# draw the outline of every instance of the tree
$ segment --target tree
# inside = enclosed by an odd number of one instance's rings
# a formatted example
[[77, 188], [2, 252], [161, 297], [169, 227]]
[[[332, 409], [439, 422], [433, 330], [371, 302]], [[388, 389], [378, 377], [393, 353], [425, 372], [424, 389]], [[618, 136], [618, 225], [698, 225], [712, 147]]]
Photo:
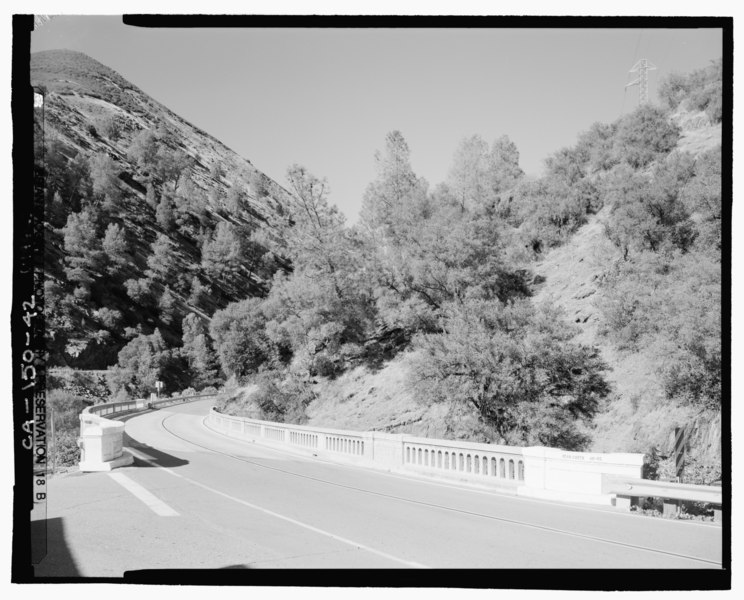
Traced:
[[597, 122], [591, 126], [589, 130], [580, 134], [577, 146], [580, 150], [581, 154], [587, 156], [589, 162], [587, 168], [589, 172], [605, 171], [610, 169], [618, 162], [618, 158], [615, 154], [613, 148], [617, 125], [615, 123], [611, 124], [605, 124]]
[[426, 218], [410, 219], [411, 226], [405, 230], [405, 238], [376, 255], [376, 264], [371, 267], [378, 283], [377, 302], [381, 317], [385, 323], [414, 331], [436, 329], [439, 316], [445, 305], [451, 302], [461, 303], [470, 298], [499, 298], [503, 300], [528, 293], [523, 279], [506, 260], [504, 252], [504, 230], [501, 224], [490, 215], [482, 213], [462, 213], [459, 207], [440, 207]]
[[590, 441], [577, 427], [577, 421], [589, 422], [597, 410], [599, 401], [609, 393], [609, 387], [601, 375], [605, 368], [597, 350], [572, 342], [577, 330], [566, 325], [558, 311], [547, 305], [534, 306], [526, 299], [507, 304], [491, 301], [471, 301], [461, 305], [452, 305], [442, 323], [443, 333], [420, 335], [413, 340], [418, 351], [413, 366], [413, 381], [417, 395], [426, 403], [448, 401], [473, 405], [485, 423], [493, 427], [497, 443], [518, 444], [538, 444], [569, 449], [581, 449]]
[[660, 288], [659, 313], [651, 317], [656, 320], [660, 335], [656, 343], [657, 355], [661, 358], [658, 370], [661, 376], [667, 398], [677, 400], [700, 409], [716, 412], [721, 411], [722, 380], [721, 265], [714, 257], [703, 253], [690, 253], [680, 256], [672, 263], [670, 271], [664, 278], [666, 285]]
[[511, 204], [508, 220], [512, 225], [520, 228], [519, 232], [524, 244], [537, 254], [550, 248], [564, 243], [573, 232], [586, 222], [587, 200], [591, 203], [590, 190], [580, 183], [571, 186], [561, 177], [549, 175], [534, 181], [527, 181], [520, 184], [514, 192], [514, 200]]
[[632, 255], [629, 260], [614, 265], [603, 277], [596, 303], [601, 313], [605, 336], [619, 349], [635, 353], [645, 349], [654, 360], [653, 366], [659, 375], [667, 398], [681, 404], [704, 410], [720, 410], [721, 392], [721, 276], [720, 256], [694, 247], [684, 254], [678, 251], [662, 253], [641, 250]]
[[132, 279], [134, 278], [125, 280], [124, 284], [127, 294], [132, 300], [142, 306], [148, 305], [152, 300], [153, 281], [149, 278]]
[[183, 337], [183, 351], [188, 361], [193, 379], [193, 385], [198, 388], [214, 385], [219, 381], [219, 366], [208, 330], [203, 320], [193, 313], [189, 313], [182, 321]]
[[214, 341], [222, 369], [227, 375], [241, 378], [258, 371], [259, 367], [272, 359], [272, 348], [265, 332], [266, 319], [261, 306], [261, 299], [250, 298], [239, 302], [229, 304], [226, 308], [215, 312], [210, 323], [209, 332]]
[[502, 136], [495, 141], [490, 149], [485, 141], [478, 135], [463, 139], [455, 153], [448, 179], [448, 187], [458, 200], [462, 210], [466, 208], [483, 210], [493, 208], [498, 201], [498, 194], [513, 187], [524, 176], [519, 164], [519, 153], [514, 143], [506, 136]]
[[163, 194], [158, 205], [156, 212], [156, 219], [158, 223], [163, 229], [166, 232], [172, 232], [175, 226], [175, 219], [173, 202], [169, 194]]
[[51, 198], [58, 192], [64, 204], [65, 213], [79, 211], [81, 207], [81, 201], [92, 193], [90, 180], [88, 160], [80, 151], [71, 158], [67, 158], [64, 145], [58, 140], [53, 138], [46, 143], [43, 164], [47, 198]]
[[191, 159], [186, 153], [181, 150], [171, 151], [165, 145], [161, 144], [156, 153], [154, 167], [154, 173], [158, 180], [164, 184], [170, 182], [173, 186], [173, 193], [177, 193], [179, 184], [190, 167], [192, 163]]
[[689, 155], [674, 153], [655, 168], [651, 178], [637, 174], [625, 179], [621, 170], [618, 183], [609, 183], [614, 195], [614, 203], [610, 220], [606, 225], [606, 232], [613, 243], [622, 249], [626, 260], [630, 250], [647, 250], [658, 252], [674, 248], [687, 252], [692, 245], [697, 233], [682, 198], [682, 192], [693, 174], [693, 161]]
[[176, 271], [177, 259], [171, 243], [168, 237], [162, 234], [158, 234], [155, 241], [151, 244], [152, 253], [147, 259], [148, 268], [147, 275], [153, 279], [158, 279], [164, 282], [170, 280], [174, 275]]
[[517, 147], [511, 139], [504, 134], [493, 142], [489, 158], [489, 165], [491, 186], [495, 192], [501, 192], [510, 189], [520, 181], [525, 174], [519, 166], [519, 153]]
[[158, 302], [158, 306], [160, 310], [160, 319], [164, 324], [169, 325], [173, 322], [175, 315], [176, 303], [176, 299], [171, 291], [169, 286], [166, 285], [162, 294]]
[[462, 140], [456, 151], [448, 178], [448, 184], [450, 189], [455, 196], [462, 210], [465, 210], [466, 206], [479, 206], [493, 201], [491, 197], [494, 190], [490, 187], [489, 174], [489, 164], [488, 145], [480, 136], [476, 135]]
[[[68, 160], [64, 153], [62, 142], [53, 137], [46, 141], [44, 151], [37, 152], [37, 159], [44, 172], [44, 179], [46, 184], [47, 196], [51, 197], [55, 192], [59, 192], [65, 200], [69, 200], [72, 205], [72, 190], [68, 189]], [[71, 206], [71, 209], [79, 210], [79, 205], [77, 206]], [[39, 138], [44, 138], [41, 130], [39, 130]]]
[[66, 269], [68, 280], [87, 284], [91, 283], [94, 275], [97, 275], [102, 264], [103, 254], [101, 250], [101, 241], [98, 236], [95, 218], [90, 210], [84, 209], [79, 213], [70, 214], [62, 231], [64, 242]]
[[79, 211], [81, 200], [88, 197], [92, 194], [92, 186], [89, 162], [83, 153], [79, 151], [65, 166], [65, 191], [64, 197], [70, 210]]
[[238, 273], [241, 263], [242, 256], [241, 247], [241, 241], [236, 233], [233, 225], [225, 221], [221, 221], [217, 225], [211, 238], [206, 240], [202, 248], [202, 266], [209, 275], [225, 282], [232, 274]]
[[187, 369], [186, 362], [181, 356], [179, 352], [168, 349], [159, 330], [156, 330], [152, 335], [140, 335], [131, 340], [119, 353], [117, 365], [109, 368], [108, 378], [113, 394], [123, 389], [134, 397], [145, 397], [155, 390], [155, 381], [162, 380], [165, 385], [165, 389], [175, 391], [181, 389]]
[[393, 235], [396, 228], [398, 212], [409, 203], [421, 204], [426, 202], [426, 182], [418, 178], [413, 171], [410, 164], [410, 150], [400, 131], [393, 131], [386, 136], [386, 144], [384, 153], [376, 152], [375, 157], [377, 177], [366, 189], [363, 200], [361, 214], [361, 221], [367, 228], [380, 231], [387, 236]]
[[286, 206], [287, 212], [283, 220], [275, 224], [280, 230], [287, 246], [286, 252], [296, 268], [306, 268], [332, 276], [348, 259], [343, 243], [345, 218], [336, 207], [328, 203], [327, 196], [329, 191], [327, 180], [319, 179], [299, 165], [294, 165], [287, 170], [289, 186], [293, 193]]
[[192, 278], [190, 289], [190, 293], [188, 299], [188, 303], [199, 309], [204, 309], [208, 298], [207, 293], [208, 293], [207, 289], [203, 286], [198, 277], [195, 274]]
[[122, 320], [122, 314], [119, 310], [102, 307], [93, 312], [94, 316], [101, 325], [104, 328], [111, 331], [115, 331]]
[[690, 110], [706, 111], [712, 122], [720, 122], [722, 117], [722, 59], [719, 58], [706, 67], [697, 70], [685, 75], [672, 73], [660, 82], [658, 94], [663, 103], [672, 110], [676, 109], [685, 102]]
[[138, 135], [134, 137], [128, 150], [127, 155], [129, 160], [136, 163], [139, 168], [144, 171], [151, 171], [155, 166], [157, 162], [156, 158], [160, 144], [156, 135], [150, 129], [143, 129]]
[[314, 176], [303, 167], [295, 165], [288, 169], [287, 177], [292, 194], [285, 206], [285, 215], [271, 223], [284, 241], [284, 253], [292, 262], [293, 270], [292, 275], [275, 277], [263, 311], [268, 318], [267, 333], [277, 346], [287, 345], [296, 353], [306, 353], [310, 362], [321, 349], [334, 354], [345, 343], [361, 343], [372, 326], [374, 308], [370, 283], [364, 273], [362, 243], [360, 237], [345, 227], [345, 219], [338, 209], [327, 201], [328, 188], [327, 182]]
[[110, 223], [107, 227], [103, 238], [102, 247], [108, 258], [110, 265], [108, 268], [109, 273], [113, 275], [122, 271], [130, 261], [129, 249], [124, 229], [115, 223]]
[[559, 180], [570, 186], [574, 185], [586, 176], [586, 167], [590, 157], [589, 153], [580, 145], [570, 148], [563, 148], [547, 158], [545, 162], [549, 176]]

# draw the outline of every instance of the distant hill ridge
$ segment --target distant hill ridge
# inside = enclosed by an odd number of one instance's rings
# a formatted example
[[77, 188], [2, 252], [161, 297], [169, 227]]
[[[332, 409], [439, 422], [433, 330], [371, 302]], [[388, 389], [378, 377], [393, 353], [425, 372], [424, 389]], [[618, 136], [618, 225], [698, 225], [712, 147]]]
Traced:
[[[52, 50], [31, 54], [31, 83], [46, 92], [43, 129], [47, 191], [47, 279], [53, 301], [58, 301], [57, 312], [64, 312], [65, 324], [49, 319], [51, 364], [101, 369], [115, 362], [116, 355], [131, 334], [124, 334], [126, 327], [148, 332], [159, 329], [170, 344], [180, 343], [182, 318], [192, 312], [205, 319], [230, 302], [265, 293], [274, 271], [289, 267], [279, 253], [268, 252], [279, 242], [269, 222], [281, 212], [289, 192], [217, 139], [187, 122], [110, 68], [83, 53], [67, 50]], [[112, 276], [105, 268], [90, 266], [84, 281], [70, 280], [70, 241], [63, 232], [70, 215], [87, 211], [94, 216], [97, 241], [89, 241], [98, 253], [108, 226], [113, 223], [124, 229], [128, 249], [120, 269]], [[218, 236], [227, 249], [235, 241], [230, 272], [217, 277], [218, 265], [204, 263], [204, 244], [215, 244]], [[162, 236], [171, 255], [171, 276], [149, 277], [154, 245]], [[149, 165], [132, 157], [133, 145], [142, 141], [146, 133], [152, 134], [150, 159], [159, 163]], [[142, 298], [134, 301], [125, 285], [128, 279], [142, 284]], [[113, 320], [96, 317], [102, 308], [118, 311], [122, 317]], [[82, 165], [79, 180], [72, 181], [71, 166]], [[163, 301], [174, 314], [161, 319]], [[116, 177], [111, 184], [103, 168], [113, 171]], [[181, 172], [173, 175], [173, 162]], [[159, 169], [167, 175], [156, 176]]]

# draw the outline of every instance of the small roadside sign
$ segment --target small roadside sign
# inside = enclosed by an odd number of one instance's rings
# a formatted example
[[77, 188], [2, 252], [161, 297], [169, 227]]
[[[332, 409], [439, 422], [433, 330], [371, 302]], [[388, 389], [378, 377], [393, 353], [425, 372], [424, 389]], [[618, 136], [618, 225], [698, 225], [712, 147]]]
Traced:
[[675, 434], [674, 451], [676, 475], [680, 482], [681, 482], [685, 464], [687, 440], [687, 427], [675, 427]]

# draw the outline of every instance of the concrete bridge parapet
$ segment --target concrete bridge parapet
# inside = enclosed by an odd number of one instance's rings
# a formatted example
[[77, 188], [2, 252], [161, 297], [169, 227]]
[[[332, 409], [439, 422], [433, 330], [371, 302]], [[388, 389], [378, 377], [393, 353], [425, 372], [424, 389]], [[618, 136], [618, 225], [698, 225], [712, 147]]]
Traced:
[[519, 496], [598, 504], [612, 504], [615, 497], [602, 489], [603, 475], [641, 478], [643, 454], [571, 452], [547, 447], [515, 447], [454, 440], [444, 440], [378, 432], [359, 432], [270, 422], [218, 413], [213, 407], [205, 421], [209, 428], [229, 436], [324, 459], [367, 467], [498, 489]]

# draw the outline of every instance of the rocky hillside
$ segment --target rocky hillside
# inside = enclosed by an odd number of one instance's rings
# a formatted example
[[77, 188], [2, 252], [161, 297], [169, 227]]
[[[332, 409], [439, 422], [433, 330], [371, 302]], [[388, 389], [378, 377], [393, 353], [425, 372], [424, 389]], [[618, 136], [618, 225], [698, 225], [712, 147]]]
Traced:
[[158, 328], [168, 344], [180, 344], [182, 318], [192, 312], [205, 320], [232, 301], [263, 294], [275, 270], [287, 267], [285, 260], [266, 249], [276, 237], [267, 222], [280, 211], [288, 193], [243, 158], [210, 135], [185, 121], [109, 68], [83, 54], [60, 49], [31, 55], [31, 83], [45, 92], [45, 108], [36, 115], [44, 133], [37, 140], [37, 164], [43, 167], [46, 178], [46, 216], [47, 330], [51, 364], [100, 369], [114, 363], [119, 349], [137, 333], [149, 334]]
[[[702, 411], [683, 402], [670, 401], [666, 395], [659, 367], [663, 363], [657, 347], [651, 345], [621, 350], [607, 336], [607, 327], [598, 304], [606, 293], [600, 284], [614, 266], [623, 262], [622, 252], [608, 237], [606, 229], [616, 218], [608, 201], [597, 214], [587, 214], [587, 221], [562, 244], [547, 252], [533, 264], [533, 298], [536, 303], [549, 302], [562, 307], [567, 320], [579, 327], [577, 341], [598, 348], [609, 369], [605, 375], [613, 392], [595, 419], [595, 428], [591, 430], [592, 450], [601, 452], [624, 451], [645, 452], [655, 446], [663, 457], [670, 454], [674, 427], [693, 425], [691, 445], [699, 462], [709, 465], [720, 463], [720, 412]], [[415, 402], [406, 387], [407, 353], [378, 371], [358, 367], [334, 381], [321, 381], [319, 398], [307, 410], [310, 423], [350, 429], [378, 429], [439, 437], [480, 439], [477, 415], [466, 407], [426, 406]], [[705, 113], [680, 108], [670, 119], [681, 128], [677, 149], [696, 158], [721, 145], [721, 124], [711, 122]]]
[[[691, 445], [706, 462], [715, 463], [720, 460], [721, 434], [720, 412], [705, 413], [684, 404], [676, 404], [666, 401], [659, 368], [662, 358], [653, 346], [620, 350], [604, 335], [606, 327], [598, 305], [602, 300], [602, 280], [613, 264], [622, 263], [623, 257], [618, 247], [612, 244], [605, 233], [613, 218], [609, 204], [596, 215], [590, 215], [587, 223], [578, 230], [565, 245], [555, 248], [536, 264], [535, 270], [541, 283], [535, 287], [535, 301], [552, 301], [563, 308], [569, 320], [575, 322], [580, 329], [579, 339], [584, 343], [597, 346], [610, 369], [606, 375], [614, 390], [613, 398], [596, 418], [597, 429], [593, 433], [594, 451], [647, 451], [649, 447], [656, 446], [663, 455], [671, 452], [674, 427], [693, 426]], [[696, 158], [719, 147], [721, 143], [721, 123], [712, 123], [704, 112], [679, 108], [669, 119], [681, 128], [677, 149]]]

